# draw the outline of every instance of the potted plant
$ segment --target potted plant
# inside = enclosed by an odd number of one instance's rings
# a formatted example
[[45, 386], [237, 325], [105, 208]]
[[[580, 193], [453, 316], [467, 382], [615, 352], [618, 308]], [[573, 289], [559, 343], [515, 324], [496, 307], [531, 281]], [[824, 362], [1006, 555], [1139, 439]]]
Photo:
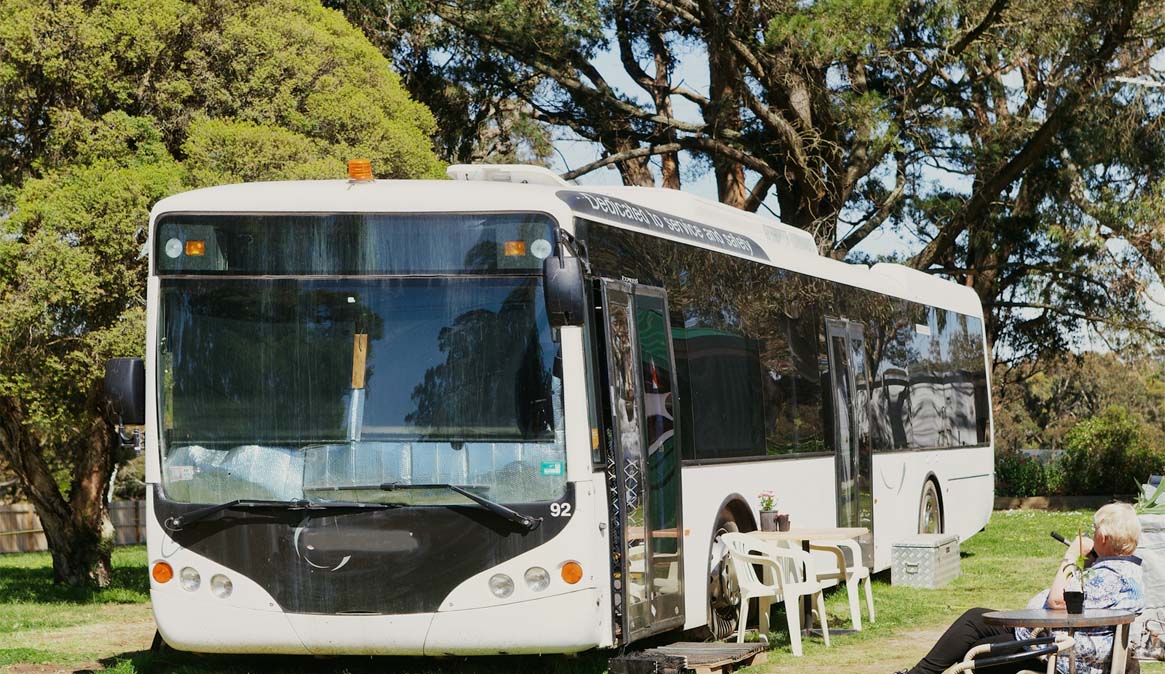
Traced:
[[[1064, 592], [1064, 599], [1068, 613], [1078, 614], [1083, 612], [1084, 596], [1084, 583], [1091, 570], [1089, 569], [1090, 561], [1089, 557], [1079, 553], [1074, 561], [1063, 561], [1062, 570], [1067, 570], [1067, 581]], [[1079, 532], [1077, 539], [1081, 538]]]
[[777, 504], [778, 500], [772, 491], [764, 491], [758, 494], [760, 517], [760, 527], [762, 531], [787, 531], [789, 528], [789, 519], [787, 514], [778, 513]]

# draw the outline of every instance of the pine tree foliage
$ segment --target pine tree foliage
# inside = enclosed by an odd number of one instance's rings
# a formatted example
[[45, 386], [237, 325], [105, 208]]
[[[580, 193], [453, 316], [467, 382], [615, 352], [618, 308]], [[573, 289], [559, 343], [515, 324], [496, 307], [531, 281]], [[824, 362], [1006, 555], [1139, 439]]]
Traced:
[[567, 179], [613, 165], [627, 184], [675, 187], [706, 170], [713, 172], [721, 202], [755, 211], [766, 197], [777, 203], [781, 220], [814, 233], [824, 254], [853, 261], [868, 260], [871, 241], [903, 241], [889, 257], [974, 287], [985, 305], [989, 340], [1007, 345], [996, 354], [1009, 360], [1076, 347], [1091, 329], [1115, 338], [1165, 334], [1146, 301], [1146, 291], [1165, 274], [1163, 89], [1145, 88], [1117, 77], [1162, 77], [1154, 60], [1165, 36], [1165, 4], [1140, 0], [776, 0], [334, 0], [420, 83], [438, 73], [457, 97], [436, 96], [446, 107], [476, 110], [506, 95], [526, 106], [534, 120], [598, 143], [604, 157], [567, 173]]
[[344, 159], [369, 156], [379, 177], [437, 177], [443, 168], [430, 147], [436, 121], [426, 108], [410, 98], [380, 52], [339, 14], [309, 0], [244, 1], [126, 0], [8, 0], [0, 4], [0, 286], [0, 466], [15, 475], [41, 519], [52, 551], [56, 580], [76, 584], [107, 584], [110, 571], [107, 491], [114, 466], [126, 458], [112, 434], [101, 390], [103, 367], [109, 357], [143, 355], [146, 261], [143, 253], [150, 207], [163, 196], [195, 187], [248, 180], [344, 177]]

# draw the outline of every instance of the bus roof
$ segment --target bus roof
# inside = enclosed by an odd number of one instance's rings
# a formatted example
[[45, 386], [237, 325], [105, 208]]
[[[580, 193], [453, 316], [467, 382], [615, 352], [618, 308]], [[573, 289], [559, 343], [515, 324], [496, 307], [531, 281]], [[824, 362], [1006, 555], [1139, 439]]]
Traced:
[[[562, 220], [572, 214], [626, 229], [646, 230], [648, 234], [765, 262], [783, 268], [971, 315], [981, 315], [981, 305], [974, 290], [901, 265], [882, 263], [872, 266], [844, 263], [819, 255], [812, 235], [773, 218], [747, 212], [685, 192], [647, 187], [580, 187], [567, 184], [545, 168], [521, 165], [451, 166], [448, 171], [453, 180], [382, 180], [360, 183], [343, 180], [281, 181], [221, 185], [178, 194], [159, 201], [151, 213], [151, 223], [163, 213], [360, 213], [465, 212], [545, 212]], [[744, 238], [753, 254], [697, 240], [679, 228], [637, 226], [633, 219], [578, 207], [586, 195], [604, 197], [635, 207], [636, 211], [670, 216], [667, 220], [689, 223]]]

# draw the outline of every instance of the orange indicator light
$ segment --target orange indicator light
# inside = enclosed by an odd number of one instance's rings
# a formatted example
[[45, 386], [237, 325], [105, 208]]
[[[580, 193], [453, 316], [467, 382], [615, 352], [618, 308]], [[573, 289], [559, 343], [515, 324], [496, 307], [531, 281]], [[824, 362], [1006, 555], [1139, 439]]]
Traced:
[[162, 584], [166, 583], [172, 579], [174, 574], [172, 567], [166, 562], [162, 561], [154, 564], [152, 568], [151, 574], [153, 578], [157, 583]]
[[504, 245], [504, 256], [522, 256], [526, 255], [526, 242], [521, 240], [515, 241], [506, 241]]
[[187, 240], [185, 243], [185, 255], [190, 256], [204, 256], [206, 247], [205, 245], [205, 241], [201, 240]]
[[572, 585], [577, 583], [582, 579], [583, 571], [580, 564], [574, 561], [570, 561], [563, 564], [561, 571], [561, 576], [566, 583]]
[[348, 174], [350, 180], [360, 182], [373, 180], [370, 160], [366, 159], [354, 159], [348, 161]]

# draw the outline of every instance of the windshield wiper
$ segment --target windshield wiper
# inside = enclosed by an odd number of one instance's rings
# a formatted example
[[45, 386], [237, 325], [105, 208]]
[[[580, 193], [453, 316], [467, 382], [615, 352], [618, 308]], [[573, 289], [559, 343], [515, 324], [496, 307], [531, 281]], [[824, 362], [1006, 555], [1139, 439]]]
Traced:
[[528, 531], [534, 531], [541, 523], [543, 518], [534, 518], [521, 514], [502, 504], [468, 490], [461, 486], [447, 483], [417, 484], [386, 483], [381, 485], [381, 489], [387, 491], [430, 488], [446, 488], [474, 501], [487, 510], [513, 523], [520, 525]]
[[206, 507], [177, 516], [167, 518], [165, 525], [167, 529], [177, 530], [186, 525], [195, 523], [215, 514], [226, 510], [273, 509], [292, 511], [348, 509], [384, 509], [398, 507], [398, 504], [347, 502], [314, 502], [303, 499], [279, 500], [237, 499], [231, 501]]
[[439, 483], [417, 484], [392, 482], [380, 484], [375, 487], [383, 491], [431, 489], [448, 489], [473, 501], [492, 513], [524, 528], [528, 531], [534, 531], [541, 523], [543, 518], [535, 518], [524, 515], [502, 504], [475, 493], [462, 486], [448, 483]]

